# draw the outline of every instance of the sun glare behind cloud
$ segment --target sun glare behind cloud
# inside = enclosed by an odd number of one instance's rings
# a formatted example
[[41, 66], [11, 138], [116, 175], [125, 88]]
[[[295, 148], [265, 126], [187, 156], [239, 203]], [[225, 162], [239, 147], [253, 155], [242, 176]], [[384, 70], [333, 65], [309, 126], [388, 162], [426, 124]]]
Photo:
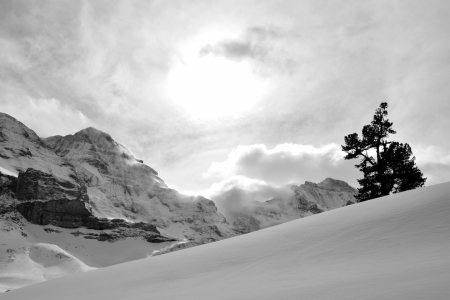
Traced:
[[170, 72], [168, 77], [169, 93], [173, 101], [184, 108], [189, 113], [199, 117], [206, 118], [226, 116], [242, 112], [253, 106], [263, 95], [266, 89], [263, 82], [255, 77], [248, 62], [244, 61], [238, 62], [233, 61], [220, 57], [209, 55], [201, 57], [197, 54], [194, 58], [186, 60], [179, 64]]

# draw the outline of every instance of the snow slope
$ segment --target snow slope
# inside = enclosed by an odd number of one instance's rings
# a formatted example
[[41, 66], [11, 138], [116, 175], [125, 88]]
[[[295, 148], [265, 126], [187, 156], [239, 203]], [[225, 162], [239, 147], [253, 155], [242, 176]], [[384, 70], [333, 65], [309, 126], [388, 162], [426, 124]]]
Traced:
[[168, 254], [65, 277], [15, 290], [2, 295], [3, 299], [212, 299], [419, 299], [450, 299], [450, 183], [438, 185], [381, 198], [330, 211], [218, 242]]
[[[39, 226], [29, 224], [22, 218], [15, 216], [16, 223], [5, 219], [0, 219], [0, 292], [32, 284], [78, 272], [85, 272], [95, 269], [84, 264], [81, 260], [60, 247], [54, 244], [40, 242], [35, 239], [36, 233], [41, 232], [41, 235], [47, 235], [51, 232], [45, 232], [43, 228]], [[37, 232], [32, 232], [37, 229]]]
[[[106, 241], [102, 242], [95, 239], [86, 239], [83, 234], [98, 233], [98, 231], [84, 228], [66, 229], [50, 225], [43, 226], [30, 224], [16, 212], [12, 212], [0, 218], [0, 293], [36, 283], [79, 272], [84, 272], [111, 265], [149, 257], [154, 253], [176, 245], [181, 242], [150, 243], [140, 238], [125, 238], [111, 243]], [[14, 223], [9, 216], [14, 217]], [[108, 233], [108, 229], [101, 232]]]
[[35, 245], [22, 247], [17, 250], [13, 249], [9, 249], [6, 263], [0, 261], [0, 279], [0, 292], [4, 291], [60, 277], [73, 273], [89, 271], [95, 269], [88, 266], [56, 245], [40, 243]]

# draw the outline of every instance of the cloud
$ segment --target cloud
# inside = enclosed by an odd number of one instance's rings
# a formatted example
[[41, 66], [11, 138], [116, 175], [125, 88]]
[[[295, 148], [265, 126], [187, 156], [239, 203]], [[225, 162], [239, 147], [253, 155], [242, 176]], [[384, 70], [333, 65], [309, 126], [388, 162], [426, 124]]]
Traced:
[[291, 57], [285, 50], [286, 39], [290, 39], [290, 34], [284, 29], [272, 26], [255, 26], [246, 28], [246, 29], [240, 38], [222, 40], [214, 44], [208, 44], [202, 47], [199, 52], [200, 57], [211, 55], [223, 57], [227, 59], [239, 62], [243, 60], [248, 60], [254, 63], [255, 72], [261, 75], [266, 75], [276, 70], [280, 72], [293, 71], [296, 65], [295, 61]]
[[288, 144], [280, 144], [271, 149], [262, 144], [254, 144], [256, 145], [240, 146], [231, 151], [226, 160], [222, 162], [214, 162], [203, 176], [208, 177], [216, 176], [224, 178], [231, 176], [238, 175], [244, 176], [261, 180], [277, 185], [286, 184], [290, 182], [317, 181], [321, 181], [327, 177], [331, 177], [342, 180], [349, 181], [350, 185], [354, 185], [355, 172], [353, 164], [343, 160], [344, 154], [338, 144], [330, 144], [319, 147], [315, 147], [310, 145]]
[[[264, 201], [274, 198], [287, 199], [290, 195], [289, 183], [300, 184], [306, 181], [319, 182], [328, 177], [346, 181], [354, 187], [359, 187], [355, 178], [361, 178], [362, 174], [354, 167], [355, 161], [344, 161], [344, 154], [338, 144], [330, 144], [318, 147], [310, 145], [290, 144], [280, 144], [271, 149], [262, 143], [252, 145], [241, 145], [232, 150], [224, 161], [212, 163], [207, 172], [202, 175], [209, 179], [218, 178], [219, 182], [212, 185], [210, 189], [204, 193], [216, 203], [221, 212], [228, 218], [233, 218], [233, 213], [254, 209], [256, 204], [252, 201]], [[445, 182], [450, 180], [450, 154], [441, 147], [434, 146], [422, 147], [415, 148], [416, 163], [427, 179], [426, 186]]]
[[418, 147], [414, 150], [414, 154], [416, 157], [416, 163], [419, 168], [424, 174], [427, 179], [426, 184], [427, 186], [444, 182], [450, 181], [450, 156], [449, 152], [440, 147], [436, 146], [428, 146], [426, 147]]
[[278, 39], [282, 37], [283, 33], [281, 29], [272, 27], [248, 27], [241, 39], [233, 39], [223, 40], [213, 45], [208, 44], [200, 50], [200, 56], [204, 56], [210, 54], [217, 56], [221, 56], [228, 59], [240, 61], [243, 59], [248, 58], [263, 60], [268, 53], [270, 49], [269, 43], [274, 39]]
[[206, 196], [214, 201], [220, 212], [226, 216], [227, 220], [233, 222], [236, 213], [250, 211], [255, 208], [256, 201], [260, 202], [269, 200], [275, 198], [286, 200], [293, 196], [293, 191], [287, 186], [278, 187], [261, 180], [249, 178], [242, 176], [234, 176], [229, 178], [225, 179], [218, 183], [213, 184], [209, 190], [205, 194]]
[[346, 181], [351, 185], [355, 186], [357, 173], [353, 162], [345, 161], [343, 152], [338, 144], [330, 144], [318, 147], [310, 145], [290, 144], [280, 144], [269, 150], [265, 144], [256, 144], [254, 145], [241, 145], [230, 152], [226, 160], [221, 162], [214, 162], [203, 176], [207, 178], [222, 178], [220, 182], [213, 184], [205, 194], [217, 204], [219, 210], [228, 218], [233, 218], [233, 213], [255, 209], [255, 201], [264, 201], [275, 198], [286, 200], [293, 195], [287, 184], [300, 184], [306, 181], [319, 182], [329, 177]]
[[213, 54], [217, 56], [222, 56], [226, 58], [240, 61], [244, 58], [249, 57], [254, 57], [260, 55], [258, 50], [253, 47], [249, 42], [243, 41], [225, 41], [227, 42], [222, 42], [217, 45], [213, 46], [209, 44], [203, 47], [200, 51], [200, 56], [206, 56], [209, 54]]
[[[244, 1], [70, 1], [2, 0], [0, 7], [0, 111], [7, 111], [27, 124], [36, 124], [36, 131], [41, 135], [73, 133], [85, 124], [79, 112], [94, 126], [109, 133], [182, 189], [199, 191], [208, 187], [212, 181], [202, 181], [199, 175], [208, 168], [210, 161], [219, 161], [222, 154], [214, 156], [207, 153], [218, 149], [226, 151], [240, 143], [264, 143], [270, 146], [287, 142], [316, 144], [341, 143], [344, 135], [358, 130], [369, 121], [374, 109], [383, 101], [388, 101], [393, 122], [406, 141], [449, 148], [449, 140], [442, 138], [442, 128], [449, 128], [450, 120], [444, 113], [450, 109], [448, 77], [449, 40], [445, 38], [450, 23], [446, 14], [450, 1], [432, 5], [425, 3], [404, 7], [393, 2], [354, 1], [350, 6], [334, 1], [265, 1], [257, 4]], [[270, 93], [245, 115], [224, 120], [201, 121], [186, 114], [183, 109], [168, 100], [167, 74], [185, 50], [196, 56], [200, 54], [245, 62], [259, 75], [270, 77]], [[43, 99], [63, 108], [61, 113], [45, 114], [40, 107]], [[430, 164], [425, 167], [441, 171], [435, 178], [445, 178], [445, 164]], [[310, 172], [293, 180], [322, 180], [321, 174]], [[330, 176], [346, 180], [345, 172], [337, 173], [338, 168], [325, 167], [323, 174], [333, 170]], [[64, 124], [52, 118], [62, 119], [66, 113], [71, 124]], [[43, 113], [49, 120], [38, 120], [35, 111]], [[348, 162], [351, 169], [355, 162]]]

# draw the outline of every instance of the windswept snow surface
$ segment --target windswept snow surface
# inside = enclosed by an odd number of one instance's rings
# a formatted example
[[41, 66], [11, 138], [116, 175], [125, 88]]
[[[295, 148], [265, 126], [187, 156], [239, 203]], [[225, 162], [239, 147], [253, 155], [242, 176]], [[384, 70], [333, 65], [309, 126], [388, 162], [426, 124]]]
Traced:
[[390, 196], [338, 209], [233, 238], [177, 252], [78, 274], [26, 287], [3, 294], [3, 299], [97, 299], [287, 299], [450, 299], [450, 182]]
[[[181, 242], [150, 243], [140, 238], [131, 237], [111, 243], [94, 239], [85, 239], [84, 235], [80, 235], [76, 233], [91, 233], [98, 234], [99, 231], [82, 228], [74, 229], [67, 229], [56, 227], [51, 225], [41, 226], [28, 223], [23, 218], [18, 224], [6, 219], [0, 219], [0, 300], [3, 292], [11, 290], [74, 273], [90, 271], [99, 268], [148, 257], [162, 250], [172, 247]], [[109, 233], [106, 229], [103, 233]]]

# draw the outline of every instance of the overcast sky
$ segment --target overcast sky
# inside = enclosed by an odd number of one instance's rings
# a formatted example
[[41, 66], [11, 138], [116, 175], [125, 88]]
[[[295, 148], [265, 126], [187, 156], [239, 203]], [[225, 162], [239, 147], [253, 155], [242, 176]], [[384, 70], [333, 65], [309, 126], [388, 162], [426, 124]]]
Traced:
[[43, 137], [70, 134], [89, 126], [105, 131], [156, 170], [169, 185], [182, 191], [201, 192], [212, 195], [234, 185], [250, 190], [261, 186], [277, 188], [288, 183], [318, 182], [328, 177], [344, 180], [357, 187], [356, 179], [362, 177], [353, 166], [357, 161], [343, 161], [340, 149], [345, 135], [359, 131], [370, 122], [374, 112], [381, 102], [389, 102], [389, 117], [398, 133], [391, 138], [410, 144], [429, 185], [450, 180], [450, 38], [450, 1], [338, 1], [334, 0], [196, 1], [80, 1], [68, 0], [40, 1], [0, 0], [0, 110], [20, 120]]

